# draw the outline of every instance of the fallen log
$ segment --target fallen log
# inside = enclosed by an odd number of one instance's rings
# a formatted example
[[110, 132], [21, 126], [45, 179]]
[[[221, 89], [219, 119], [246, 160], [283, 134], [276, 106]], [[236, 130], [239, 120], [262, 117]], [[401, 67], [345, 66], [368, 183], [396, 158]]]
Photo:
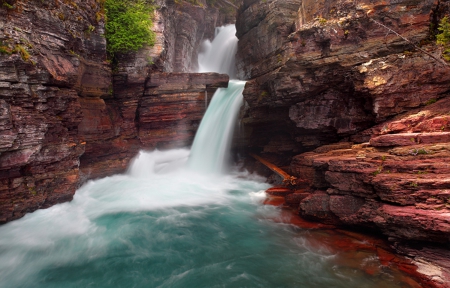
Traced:
[[258, 161], [283, 178], [283, 184], [286, 185], [290, 185], [295, 186], [297, 183], [297, 177], [289, 175], [289, 174], [280, 168], [264, 159], [263, 158], [252, 153], [248, 154]]

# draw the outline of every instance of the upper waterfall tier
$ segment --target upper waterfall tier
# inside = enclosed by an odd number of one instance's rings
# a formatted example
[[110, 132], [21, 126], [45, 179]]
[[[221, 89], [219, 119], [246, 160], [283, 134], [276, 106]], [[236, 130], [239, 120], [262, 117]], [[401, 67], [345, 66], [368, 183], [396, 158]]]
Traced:
[[211, 72], [224, 73], [229, 75], [231, 79], [236, 79], [235, 57], [237, 50], [238, 39], [235, 35], [236, 33], [236, 29], [235, 25], [228, 25], [226, 26], [216, 28], [216, 35], [213, 41], [206, 40], [203, 44], [202, 51], [199, 55], [199, 72]]

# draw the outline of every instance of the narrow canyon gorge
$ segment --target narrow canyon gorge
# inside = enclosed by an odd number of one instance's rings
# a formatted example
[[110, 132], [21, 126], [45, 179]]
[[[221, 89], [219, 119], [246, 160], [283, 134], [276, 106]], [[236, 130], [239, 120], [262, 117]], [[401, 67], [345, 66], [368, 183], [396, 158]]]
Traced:
[[450, 2], [441, 0], [273, 0], [205, 1], [154, 0], [156, 7], [152, 29], [155, 33], [155, 44], [134, 52], [118, 53], [112, 62], [108, 54], [105, 33], [105, 12], [99, 0], [61, 0], [49, 1], [0, 0], [0, 175], [0, 225], [21, 218], [28, 213], [72, 200], [77, 189], [87, 181], [125, 172], [140, 150], [161, 150], [190, 147], [211, 97], [218, 88], [229, 87], [229, 75], [211, 72], [198, 73], [198, 59], [203, 41], [214, 38], [216, 27], [235, 23], [238, 42], [236, 58], [237, 78], [246, 81], [239, 118], [239, 128], [233, 138], [232, 149], [244, 168], [264, 176], [274, 185], [281, 185], [279, 177], [249, 155], [256, 154], [276, 165], [296, 178], [284, 200], [294, 213], [308, 220], [373, 235], [387, 240], [391, 248], [408, 259], [425, 287], [450, 287], [450, 64], [443, 58], [444, 46], [436, 44], [439, 24], [450, 12]]

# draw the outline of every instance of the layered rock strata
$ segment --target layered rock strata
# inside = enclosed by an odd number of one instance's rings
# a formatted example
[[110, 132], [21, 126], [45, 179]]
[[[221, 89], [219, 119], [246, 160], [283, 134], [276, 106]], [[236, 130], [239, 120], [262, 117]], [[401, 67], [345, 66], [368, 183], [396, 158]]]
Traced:
[[398, 251], [409, 256], [436, 287], [449, 287], [449, 263], [446, 258], [435, 255], [447, 255], [450, 233], [449, 178], [448, 172], [450, 129], [448, 125], [450, 72], [449, 66], [441, 57], [441, 49], [433, 43], [432, 35], [439, 20], [449, 13], [448, 1], [329, 1], [269, 0], [264, 2], [247, 0], [238, 12], [237, 28], [239, 40], [238, 59], [240, 77], [248, 80], [244, 94], [246, 103], [242, 119], [244, 125], [243, 146], [273, 163], [284, 168], [299, 179], [296, 192], [285, 196], [285, 201], [302, 216], [317, 221], [375, 232], [388, 238]]
[[162, 149], [186, 147], [191, 145], [199, 124], [207, 107], [207, 102], [218, 87], [227, 87], [229, 78], [227, 75], [214, 73], [153, 73], [146, 77], [132, 79], [126, 74], [114, 74], [114, 96], [104, 99], [99, 98], [80, 102], [84, 117], [79, 127], [79, 134], [86, 142], [86, 151], [81, 157], [81, 169], [86, 178], [96, 178], [124, 172], [130, 161], [140, 149]]
[[388, 237], [398, 250], [412, 257], [422, 266], [440, 266], [438, 274], [435, 268], [430, 276], [440, 284], [450, 283], [450, 261], [434, 257], [434, 255], [445, 255], [449, 253], [447, 245], [450, 240], [450, 140], [449, 112], [450, 98], [445, 98], [435, 103], [394, 118], [371, 129], [372, 136], [369, 143], [356, 145], [346, 142], [324, 146], [312, 151], [295, 156], [291, 164], [291, 172], [301, 180], [305, 189], [290, 195], [291, 204], [304, 217], [332, 224], [354, 227], [369, 231], [379, 231]]
[[110, 175], [124, 171], [129, 162], [139, 149], [178, 147], [190, 144], [205, 107], [205, 96], [212, 95], [215, 88], [227, 86], [228, 76], [215, 74], [170, 74], [162, 72], [187, 71], [193, 68], [202, 38], [213, 37], [215, 26], [220, 20], [218, 8], [167, 1], [159, 1], [160, 8], [156, 14], [154, 30], [159, 34], [156, 46], [119, 56], [119, 65], [112, 74], [111, 66], [107, 61], [106, 42], [104, 36], [104, 13], [97, 0], [79, 1], [34, 1], [4, 0], [0, 8], [0, 139], [0, 224], [19, 218], [26, 213], [58, 203], [71, 200], [76, 189], [87, 179]]
[[85, 143], [78, 135], [78, 126], [83, 117], [80, 100], [107, 95], [111, 84], [109, 67], [106, 63], [105, 40], [101, 35], [103, 32], [102, 19], [95, 16], [98, 10], [97, 1], [81, 1], [7, 1], [10, 6], [4, 5], [0, 8], [0, 97], [1, 114], [0, 143], [0, 223], [21, 217], [26, 213], [41, 208], [48, 207], [56, 203], [71, 200], [74, 193], [80, 182], [79, 159], [85, 149]]
[[395, 31], [416, 44], [424, 44], [423, 49], [440, 58], [438, 50], [431, 43], [427, 46], [431, 22], [436, 20], [438, 7], [445, 5], [434, 1], [396, 1], [391, 3], [379, 1], [304, 1], [294, 0], [284, 1], [272, 0], [263, 2], [247, 0], [240, 9], [237, 20], [237, 35], [239, 39], [238, 58], [240, 78], [250, 79], [243, 94], [248, 105], [243, 121], [246, 126], [247, 140], [253, 151], [266, 153], [283, 165], [283, 159], [350, 136], [352, 141], [363, 142], [369, 138], [356, 138], [358, 133], [392, 116], [409, 110], [447, 95], [449, 79], [448, 66], [415, 49], [411, 44], [388, 29]]

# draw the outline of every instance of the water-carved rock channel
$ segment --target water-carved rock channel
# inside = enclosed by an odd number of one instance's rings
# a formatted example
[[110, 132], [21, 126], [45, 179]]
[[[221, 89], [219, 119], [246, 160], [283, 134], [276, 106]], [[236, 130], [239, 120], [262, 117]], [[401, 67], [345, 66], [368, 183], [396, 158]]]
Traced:
[[418, 283], [401, 271], [402, 267], [393, 265], [388, 250], [381, 241], [364, 239], [356, 234], [320, 229], [316, 227], [305, 228], [282, 222], [296, 222], [275, 206], [263, 204], [268, 186], [259, 176], [239, 171], [235, 168], [226, 169], [235, 119], [242, 102], [242, 92], [245, 82], [234, 80], [215, 94], [204, 117], [191, 150], [181, 149], [164, 151], [140, 152], [126, 173], [89, 182], [79, 189], [72, 202], [57, 205], [45, 210], [39, 210], [0, 228], [0, 287], [316, 287], [419, 287]]
[[[0, 0], [0, 287], [419, 287], [450, 288], [450, 179], [450, 89], [449, 56], [450, 46], [450, 1], [311, 0], [92, 0], [80, 1]], [[134, 51], [112, 52], [108, 29], [108, 8], [120, 2], [138, 6], [146, 2], [143, 22], [156, 41]]]

